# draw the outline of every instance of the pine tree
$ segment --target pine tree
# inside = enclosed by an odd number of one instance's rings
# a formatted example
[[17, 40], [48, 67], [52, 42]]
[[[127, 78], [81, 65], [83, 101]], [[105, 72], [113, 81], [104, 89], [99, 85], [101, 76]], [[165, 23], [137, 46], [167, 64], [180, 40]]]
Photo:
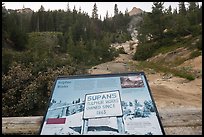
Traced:
[[75, 5], [74, 4], [73, 13], [76, 14], [77, 12]]
[[190, 23], [190, 25], [194, 25], [198, 24], [200, 19], [198, 18], [199, 12], [199, 7], [198, 3], [194, 2], [189, 2], [188, 12], [189, 10], [188, 15], [188, 19]]
[[159, 39], [163, 37], [164, 24], [164, 20], [162, 20], [163, 18], [163, 8], [164, 8], [163, 6], [164, 2], [153, 2], [152, 12], [151, 16], [154, 27], [155, 25], [154, 29], [155, 29], [153, 33], [154, 36], [155, 34], [156, 38], [160, 38]]
[[70, 12], [69, 1], [67, 4], [67, 12]]
[[197, 7], [198, 7], [196, 2], [188, 2], [189, 6], [188, 10], [191, 12], [191, 11], [195, 11]]
[[106, 19], [108, 19], [109, 18], [108, 11], [106, 13]]
[[128, 10], [128, 8], [126, 8], [125, 13], [125, 15], [129, 15]]
[[198, 19], [199, 23], [202, 23], [202, 5], [201, 5], [198, 12]]
[[40, 11], [45, 11], [44, 7], [43, 6], [42, 4], [39, 10]]
[[175, 8], [173, 12], [174, 15], [178, 14], [177, 13], [177, 8]]
[[95, 2], [92, 13], [92, 18], [94, 19], [98, 19], [98, 12], [97, 14], [98, 11], [96, 3]]
[[168, 9], [167, 14], [172, 14], [172, 9], [171, 4]]
[[7, 12], [5, 7], [3, 2], [2, 4], [2, 37], [3, 39], [5, 35], [7, 30], [6, 17]]
[[81, 12], [81, 7], [79, 7], [79, 15]]
[[67, 48], [66, 48], [69, 54], [72, 54], [70, 55], [74, 54], [74, 51], [75, 47], [74, 42], [72, 37], [74, 37], [72, 35], [71, 28], [68, 29], [70, 30], [66, 33], [67, 37]]
[[164, 2], [153, 2], [152, 11], [152, 13], [162, 14], [162, 11], [164, 7], [163, 8]]
[[189, 12], [185, 6], [185, 3], [183, 2], [179, 2], [179, 14], [178, 14], [174, 11], [173, 15], [173, 19], [171, 20], [174, 20], [172, 24], [174, 25], [172, 25], [172, 29], [173, 31], [175, 36], [187, 36], [185, 35], [191, 34], [191, 32], [189, 28], [190, 28], [190, 19], [191, 17], [189, 16]]
[[117, 16], [119, 11], [118, 12], [118, 7], [116, 3], [114, 6], [114, 16]]
[[184, 15], [186, 15], [186, 11], [185, 2], [179, 2], [179, 14]]

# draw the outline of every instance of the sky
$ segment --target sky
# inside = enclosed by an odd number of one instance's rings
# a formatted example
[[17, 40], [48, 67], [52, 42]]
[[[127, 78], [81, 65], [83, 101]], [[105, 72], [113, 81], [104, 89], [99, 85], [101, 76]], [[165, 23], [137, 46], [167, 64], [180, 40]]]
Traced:
[[[151, 12], [152, 8], [153, 2], [96, 2], [97, 8], [98, 8], [98, 12], [99, 18], [101, 14], [101, 16], [102, 20], [106, 15], [107, 11], [109, 16], [114, 15], [114, 6], [116, 3], [120, 12], [125, 13], [125, 10], [128, 9], [128, 11], [132, 10], [133, 7], [136, 7], [142, 9], [142, 10], [147, 12]], [[7, 9], [19, 9], [23, 8], [23, 5], [26, 8], [30, 8], [35, 11], [38, 11], [40, 8], [42, 4], [45, 9], [46, 12], [48, 9], [52, 10], [56, 10], [61, 9], [66, 10], [68, 2], [2, 2], [6, 8]], [[81, 6], [81, 11], [87, 12], [89, 16], [91, 16], [93, 8], [95, 2], [69, 2], [69, 7], [72, 11], [75, 5], [76, 10], [78, 11]], [[170, 4], [172, 8], [173, 9], [178, 8], [178, 2], [165, 2], [164, 4], [164, 8], [168, 8]], [[201, 5], [201, 2], [200, 3]]]

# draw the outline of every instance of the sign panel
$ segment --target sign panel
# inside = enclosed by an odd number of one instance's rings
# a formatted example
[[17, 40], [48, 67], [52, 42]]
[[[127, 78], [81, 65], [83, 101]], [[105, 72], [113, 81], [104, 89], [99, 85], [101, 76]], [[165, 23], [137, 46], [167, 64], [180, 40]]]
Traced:
[[85, 119], [92, 118], [105, 117], [112, 116], [116, 117], [117, 116], [122, 116], [122, 110], [120, 98], [119, 91], [117, 90], [118, 91], [113, 91], [105, 92], [101, 93], [87, 94], [85, 98], [85, 105], [83, 118]]
[[99, 134], [108, 135], [118, 135], [122, 134], [133, 135], [161, 135], [165, 134], [153, 98], [145, 75], [142, 71], [138, 73], [107, 74], [99, 75], [88, 75], [78, 76], [58, 77], [55, 81], [47, 110], [44, 117], [40, 130], [40, 135], [78, 135], [82, 134], [93, 135]]

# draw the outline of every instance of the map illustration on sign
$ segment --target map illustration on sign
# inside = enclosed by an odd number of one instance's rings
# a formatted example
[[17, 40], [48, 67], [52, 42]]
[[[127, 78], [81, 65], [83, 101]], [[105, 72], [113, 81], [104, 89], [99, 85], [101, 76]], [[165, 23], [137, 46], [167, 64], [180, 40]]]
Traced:
[[49, 104], [40, 129], [40, 134], [43, 135], [114, 135], [165, 135], [152, 95], [147, 82], [146, 75], [142, 72], [137, 73], [108, 74], [98, 75], [71, 76], [65, 77], [58, 77], [55, 82]]

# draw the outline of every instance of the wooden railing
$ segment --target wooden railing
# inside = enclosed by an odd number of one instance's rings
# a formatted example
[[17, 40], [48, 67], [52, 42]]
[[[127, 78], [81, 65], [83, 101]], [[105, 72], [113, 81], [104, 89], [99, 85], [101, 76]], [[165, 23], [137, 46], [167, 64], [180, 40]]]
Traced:
[[[159, 112], [160, 118], [161, 116], [161, 121], [165, 131], [166, 135], [202, 135], [202, 110], [200, 109], [182, 110], [182, 111], [179, 109], [175, 110], [163, 110]], [[39, 130], [43, 119], [43, 116], [34, 116], [30, 117], [3, 117], [2, 120], [2, 134], [23, 135], [29, 135], [33, 134], [34, 135], [39, 134]]]

